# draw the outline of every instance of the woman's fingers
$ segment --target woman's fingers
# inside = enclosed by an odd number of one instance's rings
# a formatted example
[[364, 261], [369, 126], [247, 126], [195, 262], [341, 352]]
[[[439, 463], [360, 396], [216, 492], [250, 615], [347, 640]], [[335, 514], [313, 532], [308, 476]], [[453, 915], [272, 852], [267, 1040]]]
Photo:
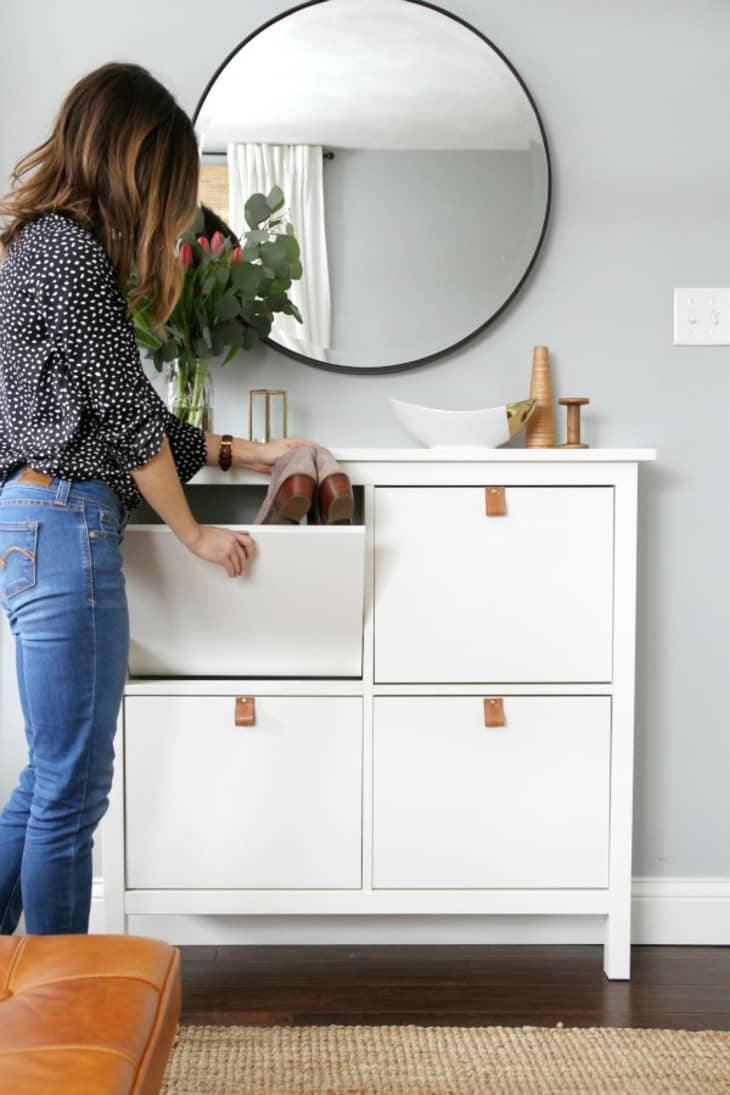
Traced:
[[255, 556], [255, 544], [250, 534], [211, 526], [203, 526], [201, 537], [193, 552], [200, 557], [224, 567], [229, 577], [240, 576], [245, 571], [248, 560]]
[[254, 544], [249, 535], [242, 533], [235, 533], [229, 557], [233, 570], [232, 576], [239, 576], [243, 574], [246, 569], [247, 561], [254, 556]]
[[252, 559], [255, 553], [255, 544], [249, 534], [245, 533], [237, 533], [236, 535], [240, 544], [242, 545], [246, 559]]
[[244, 546], [238, 541], [235, 546], [236, 574], [240, 575], [246, 570], [247, 556]]

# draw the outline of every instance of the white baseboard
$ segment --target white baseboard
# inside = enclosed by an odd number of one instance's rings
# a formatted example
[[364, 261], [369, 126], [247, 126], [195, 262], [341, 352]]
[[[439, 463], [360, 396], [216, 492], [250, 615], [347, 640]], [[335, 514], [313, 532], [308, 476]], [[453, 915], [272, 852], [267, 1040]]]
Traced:
[[632, 889], [632, 942], [651, 945], [730, 945], [730, 879], [714, 878], [634, 878]]
[[[133, 934], [150, 935], [179, 944], [357, 944], [460, 943], [546, 944], [604, 943], [604, 922], [602, 917], [544, 916], [487, 917], [483, 916], [285, 916], [209, 917], [131, 916], [129, 928]], [[647, 945], [730, 945], [730, 879], [706, 878], [634, 878], [632, 902], [632, 942]], [[100, 933], [104, 932], [103, 878], [94, 880], [90, 931]]]

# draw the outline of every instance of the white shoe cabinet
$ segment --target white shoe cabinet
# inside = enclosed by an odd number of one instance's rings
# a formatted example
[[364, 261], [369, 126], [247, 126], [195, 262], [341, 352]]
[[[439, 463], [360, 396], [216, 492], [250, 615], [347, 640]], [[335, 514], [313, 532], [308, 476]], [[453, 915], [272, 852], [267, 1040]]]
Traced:
[[[130, 915], [175, 916], [439, 914], [593, 916], [605, 921], [605, 971], [610, 978], [629, 977], [638, 464], [654, 458], [653, 451], [512, 450], [365, 450], [336, 452], [361, 497], [361, 521], [347, 527], [250, 527], [259, 551], [245, 578], [236, 579], [188, 554], [164, 527], [130, 524], [124, 544], [132, 633], [130, 672], [118, 736], [118, 772], [105, 827], [104, 886], [108, 931], [124, 932]], [[246, 492], [261, 476], [205, 469], [193, 483], [193, 491]], [[505, 514], [488, 514], [488, 493], [498, 488]]]

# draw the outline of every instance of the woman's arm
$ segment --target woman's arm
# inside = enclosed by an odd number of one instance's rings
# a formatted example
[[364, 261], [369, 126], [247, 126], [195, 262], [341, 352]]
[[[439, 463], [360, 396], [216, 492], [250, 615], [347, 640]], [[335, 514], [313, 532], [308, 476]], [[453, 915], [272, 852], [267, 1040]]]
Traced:
[[188, 549], [200, 558], [224, 566], [229, 576], [234, 577], [243, 573], [247, 560], [255, 554], [253, 542], [248, 534], [199, 524], [191, 512], [178, 475], [167, 438], [165, 437], [158, 453], [142, 466], [129, 470], [144, 498]]
[[[232, 466], [270, 474], [273, 464], [290, 449], [303, 445], [316, 446], [316, 442], [295, 437], [264, 443], [254, 442], [234, 436], [232, 446]], [[205, 432], [206, 450], [206, 464], [210, 466], [218, 465], [222, 435]]]

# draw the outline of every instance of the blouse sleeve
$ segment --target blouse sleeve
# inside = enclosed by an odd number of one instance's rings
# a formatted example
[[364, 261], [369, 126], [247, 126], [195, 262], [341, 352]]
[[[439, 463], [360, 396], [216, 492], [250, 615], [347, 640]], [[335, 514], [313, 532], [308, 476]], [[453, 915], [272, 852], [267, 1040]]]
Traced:
[[205, 462], [205, 438], [202, 431], [175, 421], [144, 372], [131, 319], [114, 270], [102, 246], [81, 229], [57, 243], [45, 260], [40, 284], [44, 315], [49, 335], [63, 356], [70, 384], [82, 391], [84, 405], [97, 424], [98, 431], [117, 465], [126, 471], [142, 466], [158, 453], [167, 432], [181, 477], [190, 478]]
[[184, 422], [166, 409], [166, 424], [165, 429], [179, 476], [182, 482], [186, 482], [194, 476], [207, 462], [207, 447], [204, 430]]

